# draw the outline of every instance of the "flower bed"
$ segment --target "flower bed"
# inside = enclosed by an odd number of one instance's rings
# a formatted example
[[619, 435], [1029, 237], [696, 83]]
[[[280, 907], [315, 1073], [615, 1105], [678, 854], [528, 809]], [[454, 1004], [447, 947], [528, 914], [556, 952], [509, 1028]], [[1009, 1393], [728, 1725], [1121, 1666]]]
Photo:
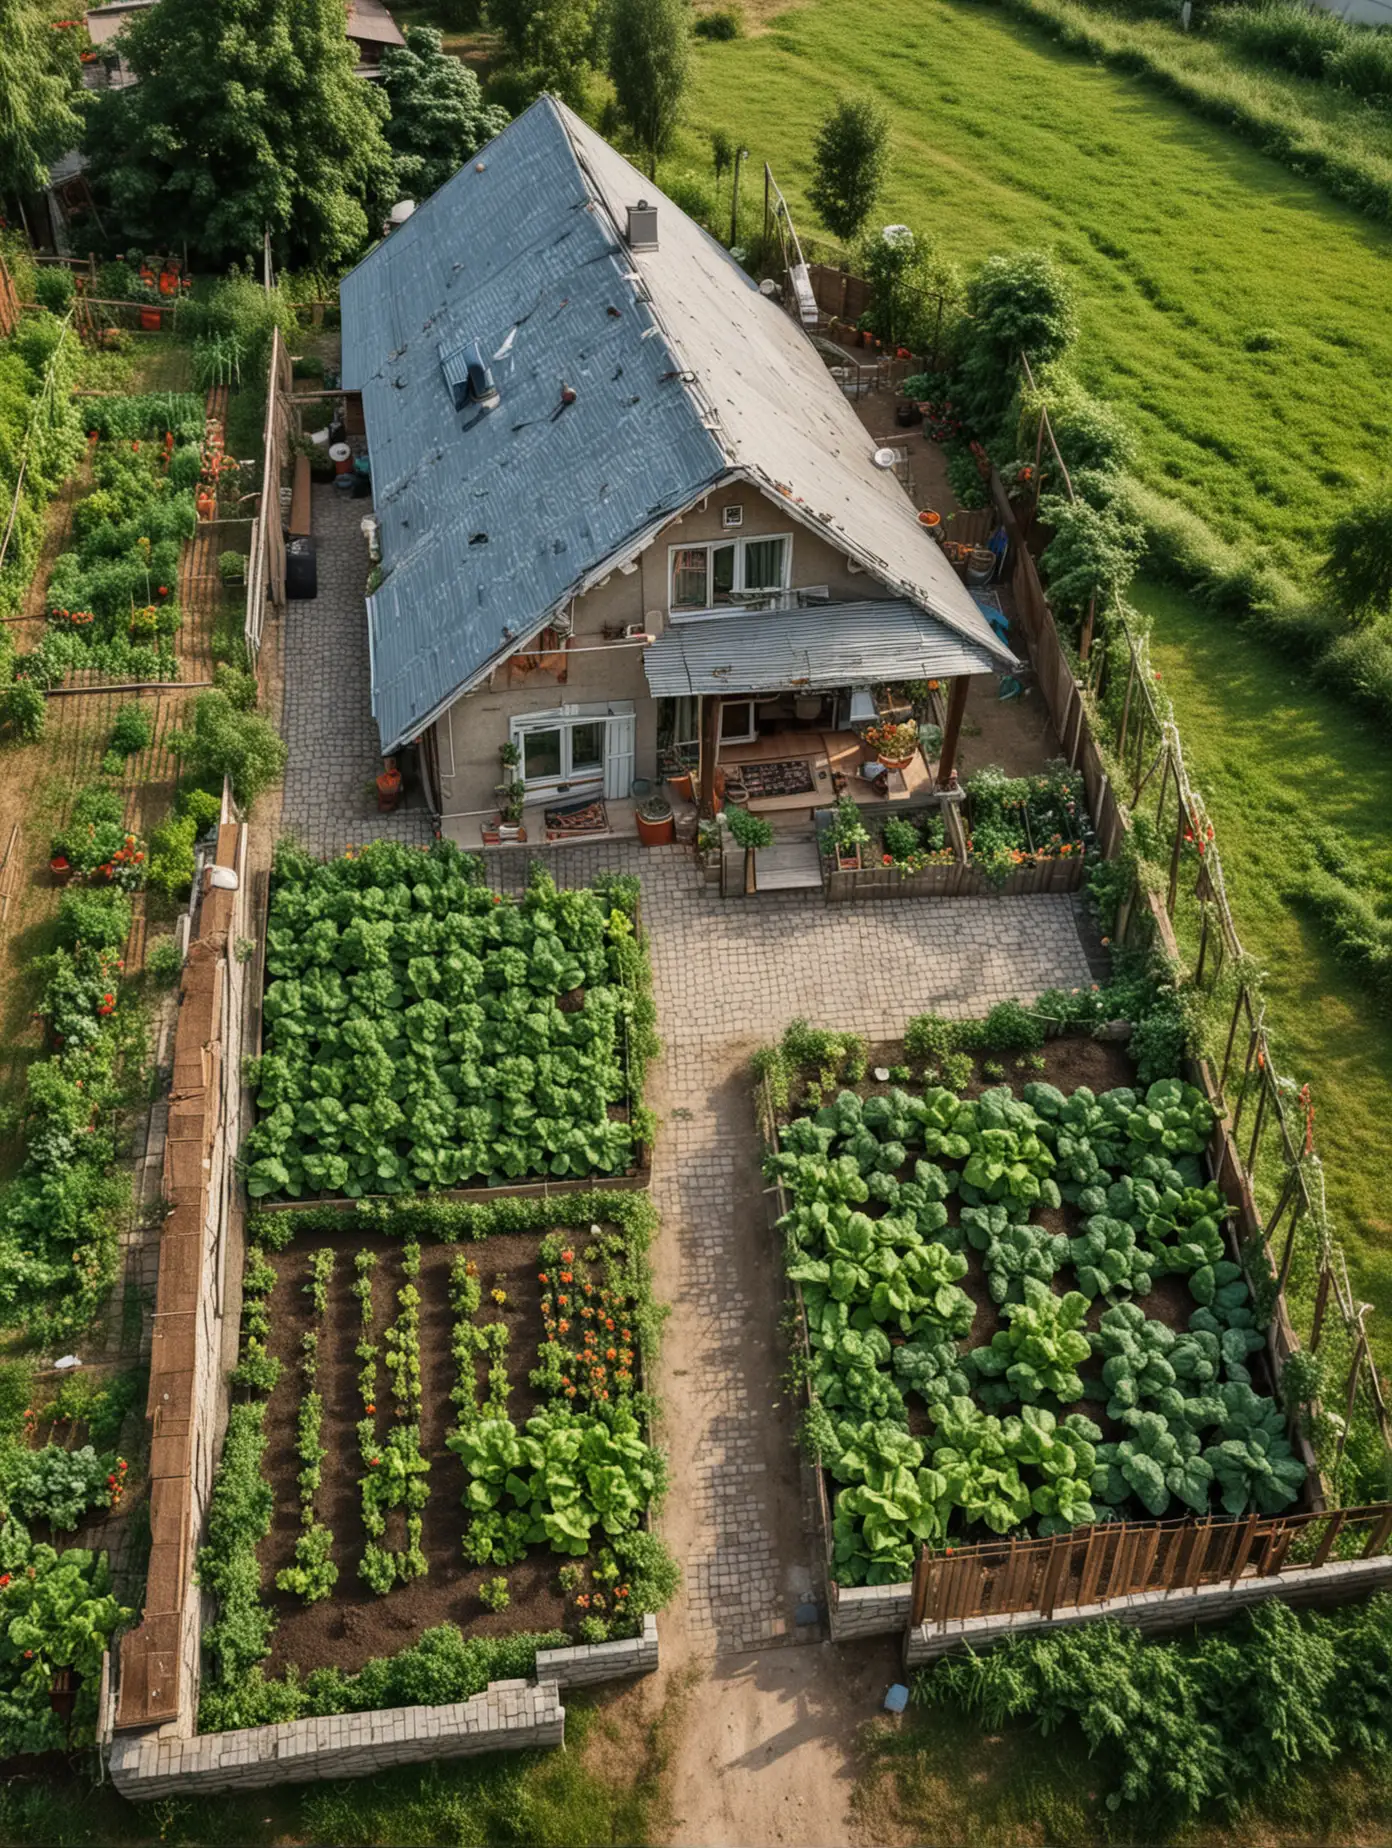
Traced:
[[643, 1070], [654, 1045], [647, 959], [636, 938], [637, 881], [616, 880], [594, 890], [560, 891], [540, 867], [522, 900], [505, 899], [483, 887], [478, 862], [444, 841], [425, 851], [379, 843], [326, 866], [283, 844], [277, 856], [267, 933], [264, 1054], [250, 1069], [261, 1117], [248, 1140], [248, 1188], [253, 1197], [318, 1193], [356, 1197], [526, 1178], [621, 1174], [631, 1169], [647, 1126], [641, 1106]]
[[1012, 779], [995, 766], [974, 773], [967, 781], [967, 847], [970, 864], [994, 885], [1003, 886], [1017, 870], [1050, 862], [1084, 859], [1093, 843], [1094, 833], [1081, 773], [1057, 761], [1041, 774]]
[[[492, 1674], [525, 1672], [527, 1650], [632, 1637], [675, 1590], [676, 1568], [643, 1522], [665, 1485], [665, 1461], [645, 1438], [651, 1405], [641, 1388], [642, 1365], [653, 1358], [660, 1315], [651, 1298], [646, 1250], [656, 1221], [645, 1195], [587, 1193], [469, 1207], [430, 1199], [254, 1217], [241, 1357], [234, 1380], [247, 1400], [234, 1406], [198, 1576], [219, 1602], [208, 1633], [200, 1728], [218, 1730], [377, 1705], [403, 1631], [421, 1636], [425, 1654], [523, 1663]], [[467, 1695], [414, 1692], [408, 1703]], [[325, 1471], [325, 1458], [353, 1460]]]
[[767, 1169], [785, 1190], [787, 1270], [805, 1305], [811, 1399], [807, 1428], [835, 1496], [831, 1571], [838, 1585], [893, 1585], [909, 1578], [916, 1547], [1018, 1532], [1047, 1535], [1099, 1520], [1160, 1518], [1171, 1513], [1272, 1513], [1294, 1502], [1305, 1482], [1279, 1407], [1266, 1393], [1259, 1316], [1222, 1232], [1227, 1205], [1199, 1167], [1213, 1124], [1201, 1094], [1173, 1078], [1138, 1087], [1118, 1050], [1066, 1038], [1042, 1047], [1042, 1032], [1016, 1037], [1012, 1085], [997, 1062], [929, 1053], [921, 1091], [906, 1084], [843, 1090], [812, 1112], [791, 1110]]

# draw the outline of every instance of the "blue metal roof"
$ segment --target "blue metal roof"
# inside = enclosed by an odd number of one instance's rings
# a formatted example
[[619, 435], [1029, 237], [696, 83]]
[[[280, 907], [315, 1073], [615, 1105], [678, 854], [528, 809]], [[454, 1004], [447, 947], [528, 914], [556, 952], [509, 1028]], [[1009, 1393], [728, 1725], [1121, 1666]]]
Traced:
[[[695, 499], [729, 469], [722, 447], [681, 378], [678, 361], [649, 307], [642, 282], [583, 176], [556, 104], [543, 96], [343, 279], [343, 384], [362, 391], [382, 538], [384, 580], [368, 604], [374, 711], [385, 752], [398, 748], [516, 640], [529, 635], [619, 549]], [[496, 409], [455, 408], [454, 381], [465, 376], [459, 350], [477, 339], [501, 397]]]

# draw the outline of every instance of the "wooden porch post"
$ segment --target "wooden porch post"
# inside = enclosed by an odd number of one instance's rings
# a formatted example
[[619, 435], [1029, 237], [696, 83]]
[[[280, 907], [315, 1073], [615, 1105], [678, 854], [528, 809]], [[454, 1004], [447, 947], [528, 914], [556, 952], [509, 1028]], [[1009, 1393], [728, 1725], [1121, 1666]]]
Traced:
[[717, 764], [720, 729], [721, 702], [718, 695], [702, 695], [701, 700], [699, 730], [700, 742], [698, 772], [699, 782], [698, 814], [702, 819], [711, 820], [715, 814], [714, 800], [715, 796], [714, 783]]
[[959, 675], [952, 683], [948, 704], [938, 767], [938, 784], [940, 788], [948, 788], [955, 768], [961, 726], [968, 690], [969, 676]]

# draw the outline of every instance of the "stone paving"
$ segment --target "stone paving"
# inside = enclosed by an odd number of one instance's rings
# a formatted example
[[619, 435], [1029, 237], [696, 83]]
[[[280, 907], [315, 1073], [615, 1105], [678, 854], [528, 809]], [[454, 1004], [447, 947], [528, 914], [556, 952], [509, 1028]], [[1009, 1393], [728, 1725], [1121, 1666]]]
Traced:
[[684, 1620], [693, 1652], [726, 1654], [819, 1637], [818, 1626], [797, 1621], [821, 1585], [793, 1450], [795, 1409], [781, 1393], [782, 1355], [777, 1325], [784, 1293], [775, 1240], [769, 1231], [747, 1075], [749, 1054], [801, 1014], [817, 1025], [858, 1030], [872, 1040], [899, 1036], [908, 1016], [925, 1011], [971, 1018], [1001, 1000], [1095, 980], [1069, 896], [826, 905], [818, 893], [790, 892], [730, 901], [698, 882], [687, 852], [614, 842], [532, 856], [514, 849], [490, 855], [489, 875], [502, 890], [521, 890], [530, 858], [541, 859], [563, 884], [580, 885], [610, 870], [640, 874], [664, 1056], [654, 1075], [661, 1126], [652, 1195], [662, 1215], [658, 1283], [673, 1306], [666, 1341], [684, 1360], [679, 1373], [666, 1361], [663, 1384], [673, 1484], [662, 1526], [672, 1540], [683, 1538], [684, 1596], [665, 1623]]
[[317, 597], [287, 604], [284, 619], [285, 694], [282, 727], [288, 748], [281, 826], [319, 856], [337, 856], [347, 847], [380, 837], [422, 845], [433, 837], [429, 814], [422, 808], [379, 816], [371, 786], [382, 765], [379, 736], [371, 714], [364, 588], [369, 568], [368, 548], [359, 526], [368, 502], [339, 495], [330, 485], [313, 487], [313, 528], [317, 543]]

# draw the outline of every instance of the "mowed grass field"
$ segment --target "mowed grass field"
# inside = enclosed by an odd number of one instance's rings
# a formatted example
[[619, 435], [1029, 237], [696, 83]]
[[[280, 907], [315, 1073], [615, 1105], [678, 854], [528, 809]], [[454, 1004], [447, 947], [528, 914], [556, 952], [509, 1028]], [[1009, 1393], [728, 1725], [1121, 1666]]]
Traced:
[[[892, 174], [876, 218], [929, 228], [964, 266], [998, 248], [1051, 244], [1075, 279], [1083, 327], [1078, 366], [1087, 383], [1123, 408], [1141, 440], [1140, 475], [1222, 533], [1303, 577], [1349, 485], [1382, 475], [1392, 428], [1392, 231], [1340, 206], [1321, 190], [1142, 84], [1065, 51], [997, 9], [960, 0], [931, 0], [910, 10], [898, 0], [818, 0], [771, 16], [744, 41], [700, 46], [687, 138], [668, 170], [699, 169], [705, 132], [721, 126], [751, 149], [744, 219], [759, 215], [759, 162], [769, 160], [803, 230], [819, 229], [805, 201], [812, 129], [839, 91], [874, 91], [891, 114]], [[1392, 884], [1392, 760], [1387, 741], [1255, 638], [1167, 589], [1140, 582], [1132, 599], [1154, 619], [1156, 656], [1175, 707], [1196, 781], [1211, 801], [1241, 934], [1267, 976], [1270, 1026], [1283, 1067], [1312, 1083], [1332, 1208], [1348, 1248], [1355, 1289], [1379, 1310], [1368, 1330], [1386, 1366], [1392, 1359], [1392, 1026], [1372, 1012], [1365, 995], [1283, 893], [1299, 879], [1313, 823], [1341, 828]], [[1248, 347], [1274, 333], [1273, 351]]]

